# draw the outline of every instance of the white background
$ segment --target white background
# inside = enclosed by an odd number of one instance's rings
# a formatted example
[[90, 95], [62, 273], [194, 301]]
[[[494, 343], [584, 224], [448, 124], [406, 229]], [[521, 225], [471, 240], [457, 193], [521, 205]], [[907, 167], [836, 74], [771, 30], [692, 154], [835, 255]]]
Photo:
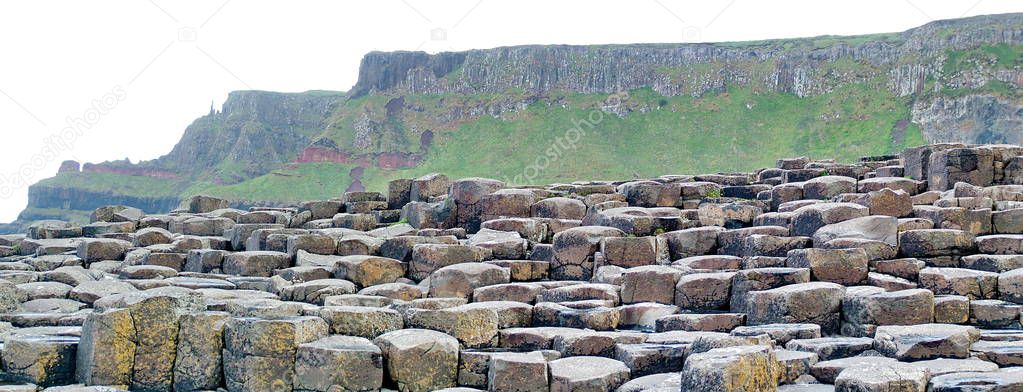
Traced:
[[[589, 44], [659, 42], [709, 42], [902, 31], [933, 20], [984, 14], [1023, 11], [1023, 2], [1016, 0], [927, 1], [923, 0], [789, 1], [733, 0], [716, 1], [670, 0], [598, 1], [481, 0], [449, 1], [400, 0], [368, 1], [137, 0], [129, 1], [24, 1], [0, 2], [0, 130], [4, 140], [0, 154], [0, 185], [6, 189], [0, 203], [0, 221], [12, 221], [27, 202], [27, 184], [52, 176], [63, 159], [91, 162], [129, 158], [134, 162], [155, 158], [170, 151], [190, 121], [208, 112], [212, 103], [219, 108], [230, 90], [252, 89], [295, 92], [313, 89], [347, 90], [356, 82], [360, 57], [368, 51], [419, 50], [434, 52], [526, 44]], [[92, 109], [95, 101], [119, 89], [125, 97], [88, 126], [71, 144], [55, 146], [52, 137], [66, 127], [68, 118], [82, 118]]]

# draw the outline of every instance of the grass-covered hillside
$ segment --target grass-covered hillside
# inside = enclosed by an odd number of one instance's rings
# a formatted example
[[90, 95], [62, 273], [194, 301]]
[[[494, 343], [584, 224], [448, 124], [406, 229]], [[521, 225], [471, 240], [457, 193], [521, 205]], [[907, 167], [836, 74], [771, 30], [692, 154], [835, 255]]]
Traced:
[[[925, 142], [917, 126], [908, 122], [908, 101], [863, 85], [851, 85], [829, 94], [801, 99], [789, 94], [755, 94], [744, 88], [729, 88], [726, 92], [702, 97], [664, 97], [647, 89], [628, 92], [618, 106], [602, 108], [609, 96], [602, 94], [565, 94], [529, 104], [525, 109], [457, 124], [452, 129], [437, 132], [421, 166], [401, 169], [366, 168], [360, 179], [367, 190], [386, 191], [386, 181], [440, 171], [456, 177], [487, 176], [522, 185], [588, 179], [621, 179], [675, 173], [698, 173], [750, 169], [771, 165], [778, 156], [805, 154], [851, 161], [863, 155], [890, 153]], [[91, 187], [137, 192], [149, 185], [152, 193], [209, 194], [239, 200], [291, 202], [339, 196], [353, 181], [349, 173], [359, 165], [337, 163], [287, 164], [266, 174], [238, 183], [223, 186], [204, 181], [188, 184], [134, 178], [124, 182], [110, 176], [85, 173], [62, 175], [43, 183], [82, 182]], [[405, 97], [407, 104], [438, 103], [437, 96]], [[364, 101], [380, 100], [376, 97], [349, 101], [345, 105], [365, 110]]]

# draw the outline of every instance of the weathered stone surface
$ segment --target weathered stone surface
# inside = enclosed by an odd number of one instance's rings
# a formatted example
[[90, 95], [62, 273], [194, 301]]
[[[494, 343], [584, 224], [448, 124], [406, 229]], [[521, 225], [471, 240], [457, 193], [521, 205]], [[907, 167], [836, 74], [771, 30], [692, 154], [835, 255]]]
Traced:
[[622, 237], [626, 236], [621, 230], [609, 227], [597, 226], [583, 226], [563, 231], [554, 235], [553, 244], [554, 257], [551, 263], [550, 275], [552, 279], [565, 280], [571, 280], [590, 279], [593, 269], [592, 254], [598, 250], [602, 239], [606, 237]]
[[620, 343], [615, 345], [615, 351], [614, 358], [622, 362], [629, 367], [631, 376], [635, 378], [659, 373], [672, 372], [679, 372], [682, 368], [688, 345], [681, 344]]
[[76, 354], [79, 338], [72, 336], [23, 333], [15, 333], [5, 338], [2, 350], [2, 367], [5, 373], [14, 381], [31, 383], [43, 386], [64, 385], [73, 382], [75, 375]]
[[510, 270], [495, 265], [483, 263], [463, 263], [443, 267], [432, 273], [429, 280], [429, 296], [434, 297], [456, 297], [470, 300], [475, 289], [486, 286], [509, 283], [510, 279]]
[[378, 256], [358, 255], [346, 256], [337, 259], [335, 266], [334, 277], [341, 279], [345, 279], [351, 281], [360, 287], [367, 287], [387, 283], [394, 283], [405, 275], [405, 265], [399, 260]]
[[486, 254], [483, 249], [466, 245], [446, 244], [417, 244], [412, 249], [412, 259], [408, 266], [408, 277], [415, 280], [420, 280], [424, 279], [435, 271], [443, 267], [463, 263], [470, 263], [479, 262], [484, 259]]
[[693, 256], [697, 256], [709, 254], [718, 246], [718, 234], [725, 232], [725, 228], [715, 227], [698, 227], [696, 228], [686, 229], [664, 233], [657, 236], [658, 241], [664, 249], [668, 251], [670, 260], [675, 260]]
[[807, 248], [811, 246], [811, 239], [807, 237], [783, 237], [771, 235], [754, 234], [747, 237], [744, 241], [742, 255], [748, 257], [764, 256], [779, 257], [783, 257], [790, 251], [796, 249]]
[[821, 327], [816, 324], [800, 323], [802, 324], [789, 324], [782, 323], [778, 324], [767, 324], [755, 326], [745, 326], [736, 328], [731, 331], [731, 335], [738, 336], [757, 336], [766, 334], [775, 342], [779, 345], [783, 345], [789, 341], [795, 339], [813, 339], [821, 337]]
[[420, 328], [441, 331], [456, 338], [463, 346], [471, 348], [480, 348], [497, 346], [499, 316], [495, 310], [487, 308], [471, 307], [463, 305], [441, 309], [410, 309], [407, 315], [408, 326], [412, 328]]
[[776, 356], [771, 348], [766, 346], [739, 346], [737, 347], [717, 348], [703, 353], [693, 354], [687, 358], [682, 374], [682, 391], [746, 391], [755, 392], [776, 390], [779, 373]]
[[757, 290], [766, 290], [792, 284], [810, 282], [810, 269], [800, 268], [756, 268], [748, 270], [740, 270], [733, 276], [730, 297], [730, 310], [734, 312], [747, 312], [748, 293]]
[[929, 376], [927, 370], [911, 364], [897, 363], [889, 363], [850, 367], [842, 371], [835, 380], [835, 391], [904, 391], [923, 392], [927, 390]]
[[795, 339], [788, 342], [784, 348], [791, 350], [813, 352], [817, 354], [822, 361], [826, 361], [835, 359], [852, 357], [860, 354], [872, 348], [874, 340], [870, 338], [842, 337], [822, 337], [824, 338], [804, 339]]
[[455, 338], [441, 332], [419, 329], [404, 329], [387, 333], [377, 337], [374, 341], [383, 354], [387, 377], [395, 383], [400, 392], [425, 392], [456, 386], [458, 368], [459, 344]]
[[294, 389], [306, 391], [369, 391], [379, 389], [383, 383], [383, 355], [381, 349], [368, 339], [348, 336], [330, 336], [299, 345], [296, 352]]
[[498, 353], [491, 356], [489, 362], [488, 391], [506, 391], [510, 392], [517, 391], [543, 391], [548, 390], [549, 382], [547, 359], [539, 352], [534, 351], [529, 353]]
[[905, 257], [929, 257], [959, 255], [970, 251], [975, 248], [973, 235], [964, 231], [949, 229], [932, 229], [930, 230], [912, 230], [900, 233], [899, 238], [899, 254]]
[[899, 363], [894, 359], [882, 356], [855, 356], [850, 357], [819, 361], [811, 366], [810, 373], [819, 382], [833, 384], [840, 373], [848, 368], [865, 367], [876, 365], [885, 365]]
[[554, 360], [549, 363], [550, 375], [550, 392], [582, 391], [609, 391], [614, 390], [629, 379], [629, 369], [622, 362], [607, 358], [587, 356], [579, 356]]
[[844, 287], [838, 284], [822, 282], [811, 282], [790, 285], [768, 290], [750, 292], [747, 320], [751, 325], [779, 323], [802, 323], [807, 322], [821, 325], [825, 331], [837, 331], [839, 320], [839, 312], [845, 291]]
[[810, 279], [847, 285], [855, 285], [866, 281], [868, 270], [868, 258], [866, 252], [862, 249], [857, 248], [851, 249], [828, 249], [810, 248], [808, 249], [798, 249], [790, 251], [787, 256], [786, 266], [794, 268], [809, 268], [811, 275]]
[[876, 350], [887, 356], [895, 358], [901, 361], [911, 361], [942, 358], [967, 358], [970, 353], [970, 347], [979, 336], [979, 332], [974, 327], [943, 324], [918, 324], [902, 326], [881, 326], [876, 329], [874, 346]]
[[[848, 292], [842, 301], [842, 312], [843, 322], [853, 324], [855, 330], [870, 330], [873, 326], [884, 325], [909, 325], [930, 323], [935, 317], [934, 295], [930, 290], [922, 289], [908, 289], [895, 291], [858, 295]], [[851, 335], [854, 331], [843, 331]]]
[[224, 260], [222, 267], [225, 273], [243, 276], [260, 276], [267, 277], [271, 276], [275, 270], [289, 267], [291, 263], [290, 257], [286, 253], [269, 251], [247, 251], [229, 254]]
[[813, 234], [814, 243], [819, 245], [838, 238], [856, 238], [880, 241], [893, 246], [899, 246], [898, 227], [898, 220], [894, 217], [871, 215], [826, 225], [816, 230]]
[[650, 265], [656, 264], [659, 260], [664, 260], [665, 256], [658, 253], [658, 247], [656, 237], [609, 237], [603, 239], [601, 243], [600, 250], [606, 264], [627, 268]]
[[665, 316], [656, 320], [656, 330], [660, 332], [681, 330], [686, 331], [728, 332], [741, 325], [745, 322], [745, 315], [740, 313], [716, 313], [704, 314], [684, 313]]
[[90, 263], [105, 260], [123, 260], [125, 253], [132, 247], [131, 243], [123, 240], [97, 238], [95, 239], [83, 239], [79, 244], [77, 248], [77, 256], [86, 263]]
[[586, 210], [586, 205], [580, 200], [562, 197], [553, 197], [544, 199], [536, 202], [530, 208], [531, 216], [541, 218], [570, 219], [581, 220], [585, 216]]
[[856, 189], [856, 179], [850, 177], [826, 175], [814, 178], [806, 181], [803, 185], [803, 197], [807, 199], [816, 199], [829, 200], [834, 197], [844, 193], [853, 193]]
[[616, 329], [620, 321], [620, 314], [617, 308], [608, 307], [606, 302], [595, 300], [583, 301], [557, 303], [549, 302], [538, 302], [533, 309], [533, 324], [539, 326], [551, 326], [590, 329], [601, 331], [608, 331]]
[[967, 296], [972, 299], [984, 299], [995, 298], [997, 293], [998, 274], [990, 272], [955, 268], [933, 268], [929, 267], [921, 270], [919, 274], [919, 282], [922, 288], [928, 289], [938, 294]]
[[675, 299], [675, 289], [677, 281], [683, 276], [682, 272], [675, 268], [666, 266], [646, 266], [632, 268], [625, 270], [622, 275], [621, 296], [622, 303], [629, 304], [644, 302], [655, 302], [665, 304], [672, 304]]
[[179, 336], [174, 367], [174, 389], [186, 391], [213, 389], [223, 384], [222, 368], [223, 330], [229, 316], [226, 312], [207, 312], [202, 313], [183, 315], [179, 322]]
[[225, 383], [229, 391], [266, 390], [288, 390], [294, 388], [295, 374], [294, 362], [299, 345], [317, 340], [327, 335], [328, 326], [320, 317], [290, 317], [273, 320], [250, 318], [232, 318], [225, 324], [223, 357]]
[[984, 328], [1001, 328], [1018, 329], [1020, 326], [1019, 320], [1020, 312], [1023, 307], [1014, 303], [998, 300], [975, 300], [970, 302], [970, 316], [969, 323]]
[[727, 309], [730, 298], [732, 276], [736, 274], [731, 272], [717, 272], [715, 273], [694, 273], [680, 276], [675, 287], [675, 305], [682, 309], [703, 310]]
[[1010, 391], [1016, 389], [1023, 388], [1023, 371], [1013, 368], [990, 372], [968, 372], [947, 374], [933, 377], [930, 381], [930, 391], [935, 392], [952, 392], [976, 390], [982, 391], [986, 390], [993, 391], [1000, 391], [998, 390]]
[[791, 218], [791, 234], [795, 236], [811, 236], [823, 227], [852, 219], [868, 216], [868, 209], [860, 205], [852, 203], [816, 203], [795, 209]]
[[402, 315], [396, 311], [391, 309], [356, 306], [325, 306], [319, 312], [320, 317], [326, 320], [329, 325], [331, 334], [361, 337], [372, 339], [382, 334], [402, 329], [404, 325]]
[[475, 246], [489, 250], [493, 258], [506, 259], [520, 259], [525, 258], [528, 246], [528, 241], [522, 237], [518, 232], [508, 231], [501, 231], [484, 228], [469, 237], [468, 245]]
[[76, 379], [87, 385], [130, 385], [136, 350], [135, 327], [130, 311], [126, 309], [115, 309], [110, 311], [91, 313], [86, 319], [82, 329], [81, 341], [78, 350], [76, 360]]

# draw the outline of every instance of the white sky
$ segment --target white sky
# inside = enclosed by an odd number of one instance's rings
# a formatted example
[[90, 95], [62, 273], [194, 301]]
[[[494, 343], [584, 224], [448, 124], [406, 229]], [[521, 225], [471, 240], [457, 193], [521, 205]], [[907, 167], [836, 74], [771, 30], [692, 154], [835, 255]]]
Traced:
[[[422, 50], [433, 52], [525, 44], [598, 44], [607, 43], [727, 41], [812, 36], [827, 34], [842, 35], [901, 31], [933, 20], [983, 14], [1023, 11], [1023, 2], [1016, 0], [927, 1], [923, 0], [795, 1], [730, 0], [716, 1], [640, 0], [628, 1], [454, 0], [317, 1], [182, 0], [40, 1], [25, 0], [0, 2], [0, 130], [4, 141], [0, 161], [0, 221], [12, 221], [27, 202], [27, 185], [53, 175], [63, 159], [91, 162], [128, 158], [134, 161], [152, 159], [169, 152], [191, 120], [207, 113], [212, 101], [218, 108], [231, 90], [252, 89], [293, 92], [314, 89], [347, 90], [356, 82], [359, 60], [367, 51]], [[92, 116], [88, 126], [78, 126], [83, 134], [64, 146], [51, 138], [67, 127], [66, 119]], [[94, 101], [107, 97], [105, 113], [96, 116]], [[430, 34], [440, 28], [447, 34]]]

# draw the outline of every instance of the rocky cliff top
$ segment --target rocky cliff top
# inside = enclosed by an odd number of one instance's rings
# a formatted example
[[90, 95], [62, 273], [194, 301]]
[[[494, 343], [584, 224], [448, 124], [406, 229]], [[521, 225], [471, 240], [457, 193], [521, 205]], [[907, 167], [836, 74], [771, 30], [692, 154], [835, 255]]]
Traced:
[[[691, 94], [698, 95], [720, 90], [729, 84], [758, 84], [772, 90], [788, 92], [801, 96], [812, 95], [827, 91], [837, 83], [875, 75], [829, 75], [827, 64], [845, 60], [865, 63], [892, 70], [886, 77], [888, 87], [903, 95], [918, 92], [919, 85], [904, 78], [928, 78], [938, 71], [946, 51], [970, 48], [983, 44], [1020, 44], [1023, 40], [1023, 14], [1002, 14], [933, 22], [901, 33], [840, 37], [834, 36], [762, 41], [721, 43], [599, 45], [533, 45], [441, 53], [432, 56], [422, 52], [371, 52], [362, 59], [358, 83], [352, 90], [356, 96], [371, 92], [401, 91], [407, 93], [494, 93], [517, 89], [538, 93], [560, 90], [590, 93], [604, 93], [650, 87], [665, 95]], [[912, 66], [925, 68], [909, 76], [896, 70]], [[849, 80], [826, 81], [821, 78], [835, 76]]]

